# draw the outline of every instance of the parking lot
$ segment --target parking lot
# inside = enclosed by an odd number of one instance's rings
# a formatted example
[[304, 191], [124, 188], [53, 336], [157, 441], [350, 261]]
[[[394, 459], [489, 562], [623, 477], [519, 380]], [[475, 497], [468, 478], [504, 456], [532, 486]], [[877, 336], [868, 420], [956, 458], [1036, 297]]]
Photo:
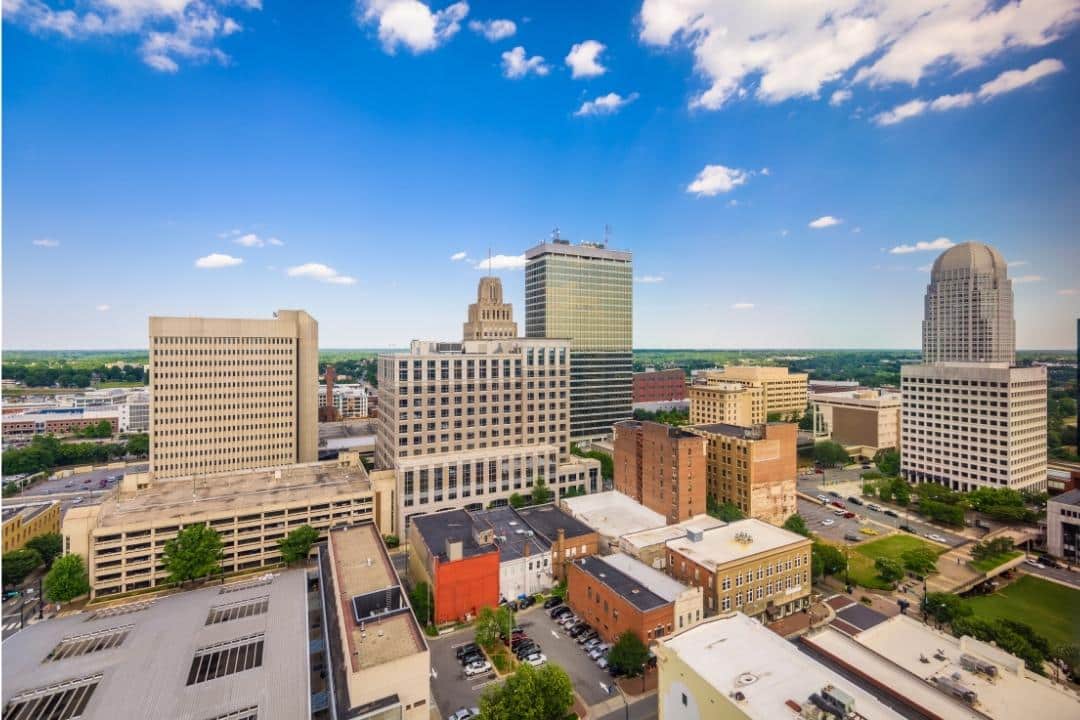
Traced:
[[[857, 514], [855, 518], [844, 518], [833, 513], [837, 508], [831, 505], [825, 506], [820, 503], [799, 498], [798, 503], [799, 514], [803, 517], [809, 529], [814, 533], [827, 540], [838, 543], [846, 542], [844, 534], [853, 533], [859, 536], [860, 540], [871, 539], [875, 535], [860, 533], [860, 527], [867, 525], [883, 536], [889, 531], [888, 527], [875, 522], [868, 522], [862, 518], [870, 514], [865, 507], [852, 506], [846, 502], [846, 498], [839, 499]], [[832, 525], [823, 525], [822, 520], [832, 520]]]
[[[41, 481], [26, 489], [19, 497], [26, 498], [39, 495], [49, 495], [55, 493], [69, 493], [85, 491], [88, 495], [92, 490], [96, 493], [102, 490], [99, 486], [101, 481], [128, 473], [143, 472], [148, 468], [146, 464], [132, 465], [126, 469], [120, 468], [94, 470], [86, 473], [82, 473], [63, 478], [48, 479]], [[112, 487], [115, 483], [108, 482], [108, 487]]]
[[[538, 606], [517, 614], [517, 622], [529, 637], [536, 641], [549, 662], [560, 666], [567, 672], [577, 692], [586, 704], [591, 705], [608, 699], [599, 683], [611, 684], [611, 677], [591, 660], [574, 639], [569, 638], [562, 629], [553, 622], [545, 610]], [[462, 667], [455, 655], [456, 648], [474, 641], [471, 629], [438, 638], [430, 638], [432, 673], [432, 689], [442, 718], [463, 707], [479, 707], [479, 699], [485, 688], [498, 681], [493, 671], [481, 676], [466, 678]]]

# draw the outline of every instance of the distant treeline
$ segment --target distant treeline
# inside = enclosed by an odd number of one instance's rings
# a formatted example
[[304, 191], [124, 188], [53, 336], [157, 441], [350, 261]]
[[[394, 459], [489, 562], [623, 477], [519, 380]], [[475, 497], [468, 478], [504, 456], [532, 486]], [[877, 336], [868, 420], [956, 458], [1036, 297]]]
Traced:
[[63, 362], [48, 364], [41, 362], [4, 362], [2, 367], [3, 379], [15, 380], [28, 387], [47, 387], [84, 388], [90, 386], [93, 380], [104, 382], [144, 383], [148, 380], [142, 365], [108, 366], [102, 365], [86, 368]]

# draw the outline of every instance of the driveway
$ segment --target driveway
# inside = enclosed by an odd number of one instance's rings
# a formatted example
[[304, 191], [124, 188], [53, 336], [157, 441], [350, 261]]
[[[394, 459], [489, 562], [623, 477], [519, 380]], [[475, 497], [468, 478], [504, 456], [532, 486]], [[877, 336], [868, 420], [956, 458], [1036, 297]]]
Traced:
[[430, 649], [432, 674], [431, 685], [438, 708], [440, 717], [445, 717], [463, 707], [478, 707], [480, 695], [485, 687], [497, 681], [493, 672], [478, 677], [466, 678], [461, 665], [455, 656], [455, 648], [473, 641], [473, 633], [470, 628], [452, 634], [436, 638], [428, 638]]
[[549, 662], [559, 665], [568, 673], [576, 691], [587, 705], [593, 705], [609, 698], [599, 684], [611, 685], [612, 680], [606, 671], [600, 669], [575, 640], [567, 636], [561, 627], [555, 624], [546, 611], [541, 608], [534, 608], [518, 615], [518, 622], [525, 630], [541, 647]]

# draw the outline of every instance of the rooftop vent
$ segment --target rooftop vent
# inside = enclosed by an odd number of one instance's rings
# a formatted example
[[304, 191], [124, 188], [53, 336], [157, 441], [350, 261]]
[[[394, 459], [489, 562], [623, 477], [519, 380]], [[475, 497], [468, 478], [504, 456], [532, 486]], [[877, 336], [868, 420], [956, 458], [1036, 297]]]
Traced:
[[748, 531], [738, 531], [734, 537], [735, 541], [741, 544], [748, 545], [753, 542], [753, 538], [752, 534]]
[[736, 681], [737, 685], [742, 686], [746, 686], [752, 684], [758, 680], [758, 677], [752, 673], [746, 672], [737, 676]]

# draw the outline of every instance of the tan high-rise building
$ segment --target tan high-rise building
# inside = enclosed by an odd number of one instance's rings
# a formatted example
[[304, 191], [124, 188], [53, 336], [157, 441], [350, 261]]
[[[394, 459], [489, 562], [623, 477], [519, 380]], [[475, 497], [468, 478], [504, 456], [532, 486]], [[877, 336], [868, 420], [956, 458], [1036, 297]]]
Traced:
[[858, 389], [857, 390], [811, 393], [808, 398], [815, 410], [815, 436], [828, 438], [846, 447], [857, 446], [865, 449], [869, 458], [878, 450], [889, 448], [899, 449], [901, 394], [884, 390]]
[[468, 307], [468, 319], [463, 328], [463, 340], [471, 340], [510, 338], [518, 337], [517, 325], [513, 318], [511, 304], [503, 302], [503, 291], [500, 278], [488, 276], [481, 279], [478, 286], [477, 301]]
[[790, 423], [771, 423], [744, 427], [722, 424], [698, 425], [687, 429], [703, 436], [708, 442], [706, 462], [707, 493], [719, 504], [730, 502], [738, 507], [745, 515], [779, 526], [791, 515], [797, 513], [796, 494], [796, 452], [797, 425]]
[[730, 366], [721, 371], [709, 371], [702, 374], [705, 385], [720, 383], [738, 383], [748, 388], [754, 393], [760, 389], [760, 395], [752, 394], [752, 423], [764, 422], [770, 414], [778, 413], [785, 417], [795, 414], [802, 415], [807, 406], [808, 378], [807, 373], [792, 373], [785, 367], [763, 366]]
[[705, 511], [706, 474], [705, 469], [706, 442], [703, 437], [683, 429], [659, 423], [629, 420], [616, 423], [614, 427], [614, 485], [616, 490], [625, 494], [664, 516], [669, 524], [681, 522]]
[[311, 462], [317, 460], [318, 358], [318, 324], [308, 313], [298, 310], [280, 310], [273, 319], [239, 319], [155, 317], [149, 318], [151, 395], [150, 469], [153, 477], [164, 478]]
[[733, 382], [707, 381], [692, 385], [688, 389], [690, 404], [690, 424], [701, 424], [724, 423], [735, 425], [749, 425], [765, 421], [763, 394], [762, 386], [749, 386]]

